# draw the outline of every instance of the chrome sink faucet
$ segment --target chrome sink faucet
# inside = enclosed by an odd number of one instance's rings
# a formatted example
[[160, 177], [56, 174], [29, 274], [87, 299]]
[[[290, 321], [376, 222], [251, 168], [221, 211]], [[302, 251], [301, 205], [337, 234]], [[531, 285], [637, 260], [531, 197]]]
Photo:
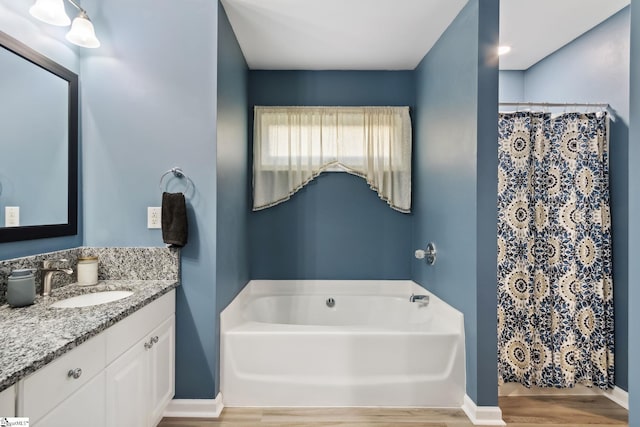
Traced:
[[41, 296], [48, 296], [51, 291], [52, 281], [52, 277], [55, 272], [61, 272], [70, 275], [74, 272], [71, 268], [56, 268], [52, 265], [57, 262], [67, 262], [67, 259], [60, 259], [58, 260], [47, 260], [43, 261], [41, 270], [42, 274], [42, 279]]

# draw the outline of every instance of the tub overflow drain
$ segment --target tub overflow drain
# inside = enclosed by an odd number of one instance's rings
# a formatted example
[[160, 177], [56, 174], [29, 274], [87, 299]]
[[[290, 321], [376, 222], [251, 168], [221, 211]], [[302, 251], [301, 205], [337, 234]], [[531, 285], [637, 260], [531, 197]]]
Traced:
[[331, 307], [330, 308], [335, 306], [335, 300], [332, 298], [328, 298], [326, 301], [326, 302], [327, 307]]

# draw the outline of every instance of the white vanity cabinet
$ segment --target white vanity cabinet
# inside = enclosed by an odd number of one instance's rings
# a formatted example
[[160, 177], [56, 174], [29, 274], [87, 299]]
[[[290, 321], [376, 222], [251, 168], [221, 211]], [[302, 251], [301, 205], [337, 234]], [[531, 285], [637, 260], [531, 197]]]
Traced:
[[105, 331], [107, 342], [107, 359], [109, 364], [106, 371], [107, 382], [106, 395], [107, 414], [118, 414], [118, 416], [107, 420], [107, 427], [138, 427], [155, 426], [161, 419], [165, 408], [173, 396], [175, 388], [174, 375], [175, 331], [175, 290]]
[[5, 417], [15, 417], [15, 405], [16, 401], [15, 394], [15, 386], [11, 386], [5, 390], [0, 393], [0, 418]]
[[136, 426], [154, 426], [158, 424], [166, 406], [174, 395], [174, 389], [175, 317], [171, 316], [149, 334], [135, 344], [108, 367], [106, 373], [107, 380], [106, 399], [107, 414], [119, 414], [107, 420], [107, 427]]
[[17, 410], [18, 416], [29, 417], [31, 426], [42, 427], [72, 427], [79, 426], [106, 427], [136, 427], [155, 426], [160, 420], [166, 406], [174, 395], [175, 314], [175, 291], [171, 291], [72, 350], [66, 353], [46, 366], [18, 382]]

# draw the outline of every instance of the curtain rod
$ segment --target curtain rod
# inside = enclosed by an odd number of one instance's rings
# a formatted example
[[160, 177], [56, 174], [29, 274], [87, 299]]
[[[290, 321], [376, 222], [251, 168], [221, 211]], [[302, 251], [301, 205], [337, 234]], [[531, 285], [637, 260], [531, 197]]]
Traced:
[[606, 103], [554, 103], [542, 102], [538, 103], [534, 102], [524, 102], [520, 103], [516, 102], [500, 102], [499, 105], [501, 107], [505, 106], [520, 107], [532, 107], [536, 106], [543, 107], [583, 107], [602, 108], [608, 111], [611, 121], [616, 121], [615, 116], [615, 112], [610, 108], [610, 104]]
[[535, 106], [558, 107], [609, 107], [609, 103], [565, 103], [529, 102], [500, 102], [499, 105], [502, 106]]

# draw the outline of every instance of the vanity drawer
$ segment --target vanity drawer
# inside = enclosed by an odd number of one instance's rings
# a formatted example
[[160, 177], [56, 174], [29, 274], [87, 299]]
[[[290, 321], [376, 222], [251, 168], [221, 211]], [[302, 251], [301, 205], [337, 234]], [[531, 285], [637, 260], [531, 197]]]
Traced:
[[175, 312], [175, 290], [172, 290], [155, 301], [117, 323], [105, 331], [106, 339], [106, 364], [109, 364], [143, 338], [166, 319], [172, 316]]
[[36, 422], [105, 368], [106, 338], [104, 332], [90, 339], [24, 379], [22, 385], [19, 402], [19, 415], [30, 418], [31, 424]]

